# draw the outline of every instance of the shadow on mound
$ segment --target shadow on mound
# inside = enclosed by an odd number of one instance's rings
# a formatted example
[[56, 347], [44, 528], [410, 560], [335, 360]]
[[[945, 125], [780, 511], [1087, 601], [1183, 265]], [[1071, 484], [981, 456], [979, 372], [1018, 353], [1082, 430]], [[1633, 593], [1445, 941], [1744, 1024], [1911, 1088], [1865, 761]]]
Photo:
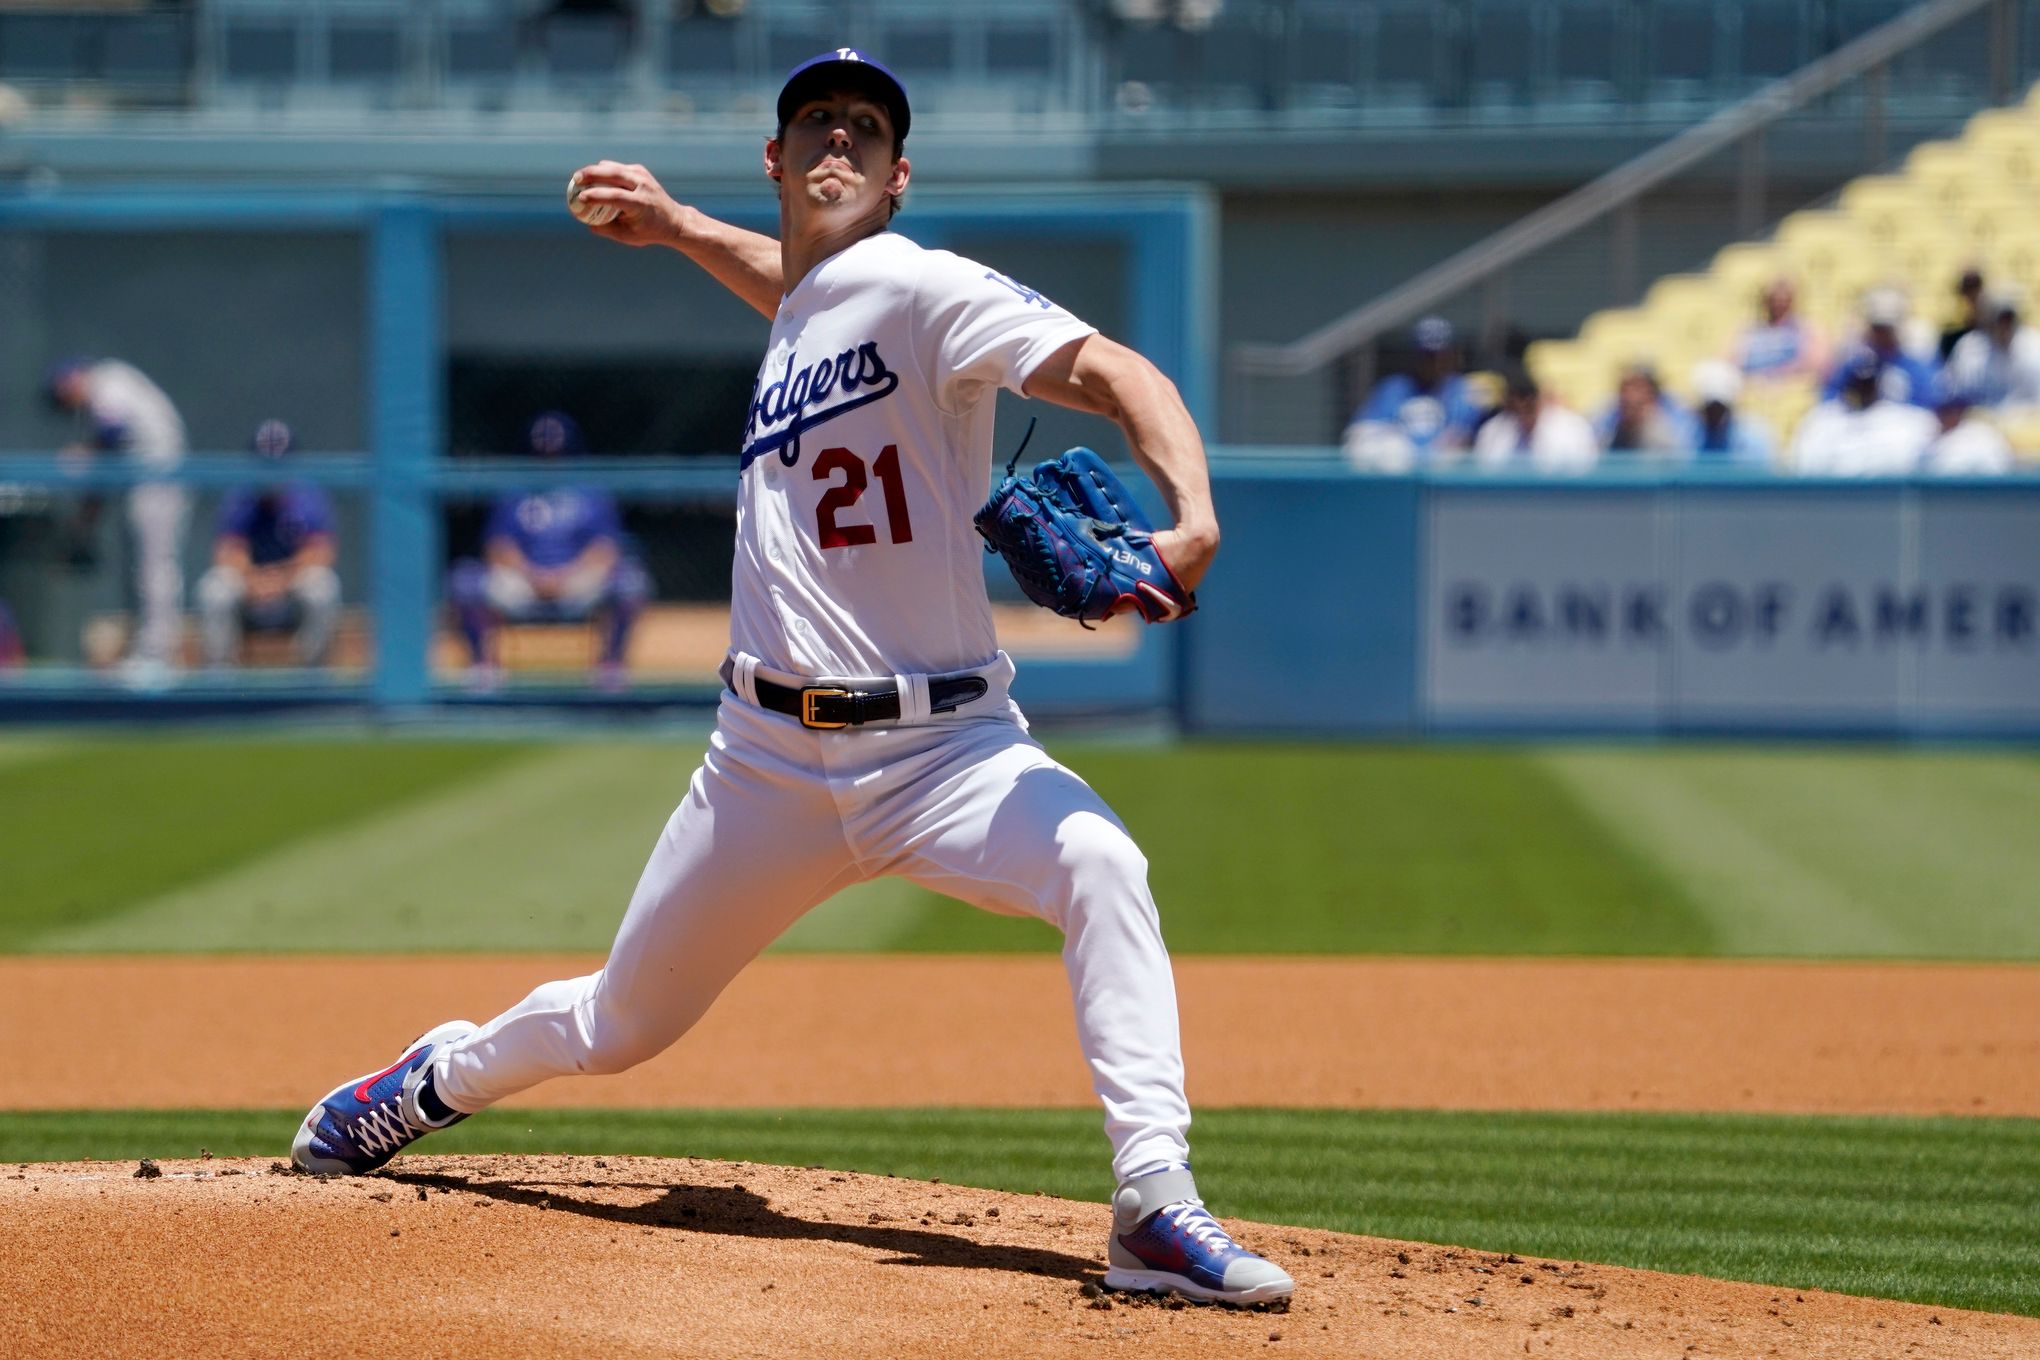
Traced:
[[641, 1205], [623, 1205], [576, 1197], [571, 1191], [595, 1186], [592, 1181], [573, 1186], [537, 1181], [498, 1180], [438, 1173], [385, 1173], [389, 1181], [428, 1189], [462, 1191], [521, 1206], [569, 1213], [621, 1225], [764, 1239], [842, 1242], [891, 1253], [878, 1264], [994, 1270], [1083, 1283], [1103, 1280], [1099, 1262], [1045, 1249], [979, 1243], [957, 1235], [927, 1230], [809, 1220], [774, 1210], [763, 1196], [740, 1187], [700, 1186], [637, 1182], [604, 1182], [600, 1189], [660, 1191], [659, 1197]]

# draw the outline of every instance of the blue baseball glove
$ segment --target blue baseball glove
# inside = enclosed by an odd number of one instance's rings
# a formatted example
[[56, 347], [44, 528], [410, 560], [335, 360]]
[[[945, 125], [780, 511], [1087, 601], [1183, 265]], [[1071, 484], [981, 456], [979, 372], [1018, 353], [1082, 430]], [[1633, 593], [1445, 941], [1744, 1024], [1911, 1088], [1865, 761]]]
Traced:
[[1084, 623], [1103, 619], [1129, 606], [1150, 623], [1179, 619], [1196, 609], [1195, 594], [1182, 586], [1152, 544], [1153, 528], [1124, 484], [1094, 451], [1079, 446], [1037, 466], [1029, 479], [1012, 475], [1018, 457], [973, 520], [989, 551], [1001, 555], [1029, 600]]

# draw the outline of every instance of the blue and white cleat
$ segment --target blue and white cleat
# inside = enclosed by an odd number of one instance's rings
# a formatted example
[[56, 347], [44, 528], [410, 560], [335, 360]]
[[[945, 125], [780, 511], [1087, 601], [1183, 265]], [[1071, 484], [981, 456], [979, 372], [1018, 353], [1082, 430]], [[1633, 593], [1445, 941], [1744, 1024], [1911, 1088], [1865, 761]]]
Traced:
[[1110, 1289], [1150, 1292], [1172, 1292], [1194, 1301], [1245, 1305], [1268, 1304], [1288, 1299], [1294, 1289], [1292, 1278], [1274, 1264], [1238, 1245], [1204, 1207], [1187, 1167], [1142, 1176], [1119, 1187], [1114, 1199], [1114, 1222], [1104, 1283]]
[[339, 1087], [310, 1109], [292, 1143], [292, 1161], [304, 1172], [358, 1176], [381, 1168], [398, 1152], [425, 1133], [448, 1127], [468, 1116], [458, 1111], [436, 1120], [428, 1116], [420, 1104], [420, 1092], [430, 1078], [435, 1054], [446, 1044], [477, 1032], [478, 1026], [465, 1020], [440, 1025], [415, 1040], [396, 1064]]

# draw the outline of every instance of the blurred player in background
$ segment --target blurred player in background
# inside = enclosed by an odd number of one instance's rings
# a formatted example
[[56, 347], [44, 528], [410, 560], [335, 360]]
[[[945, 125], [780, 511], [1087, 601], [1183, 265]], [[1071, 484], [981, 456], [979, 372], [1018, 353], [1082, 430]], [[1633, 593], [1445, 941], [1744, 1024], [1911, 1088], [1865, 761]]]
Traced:
[[303, 666], [325, 664], [340, 612], [341, 587], [335, 564], [337, 553], [334, 513], [326, 493], [316, 485], [285, 481], [282, 463], [293, 447], [293, 432], [282, 420], [270, 419], [260, 424], [251, 441], [252, 451], [276, 468], [272, 482], [231, 492], [221, 508], [211, 567], [199, 584], [205, 660], [208, 667], [230, 666], [237, 658], [244, 629], [294, 632], [297, 656]]
[[[186, 450], [184, 423], [168, 397], [138, 369], [119, 360], [73, 357], [53, 365], [47, 377], [45, 393], [54, 409], [73, 415], [83, 428], [62, 454], [69, 459], [88, 459], [100, 453], [119, 453], [150, 473], [170, 473], [181, 464]], [[125, 665], [130, 680], [143, 684], [159, 681], [178, 663], [182, 631], [183, 569], [180, 555], [190, 506], [185, 488], [170, 481], [145, 481], [131, 488], [125, 502], [134, 546], [139, 620]], [[80, 532], [89, 536], [97, 516], [98, 498], [90, 498], [81, 514]]]
[[[485, 533], [484, 560], [455, 563], [448, 591], [479, 682], [492, 683], [501, 675], [494, 634], [499, 622], [575, 621], [599, 618], [603, 629], [596, 678], [605, 689], [621, 687], [631, 627], [651, 594], [650, 576], [627, 553], [618, 509], [612, 496], [594, 487], [569, 485], [503, 497], [493, 507]], [[526, 434], [530, 453], [553, 464], [584, 452], [581, 431], [570, 415], [550, 410], [534, 418]]]
[[1464, 451], [1470, 444], [1482, 411], [1460, 371], [1453, 329], [1445, 319], [1434, 316], [1418, 321], [1412, 336], [1418, 356], [1412, 373], [1391, 375], [1381, 380], [1349, 424], [1342, 443], [1348, 460], [1355, 466], [1394, 473]]

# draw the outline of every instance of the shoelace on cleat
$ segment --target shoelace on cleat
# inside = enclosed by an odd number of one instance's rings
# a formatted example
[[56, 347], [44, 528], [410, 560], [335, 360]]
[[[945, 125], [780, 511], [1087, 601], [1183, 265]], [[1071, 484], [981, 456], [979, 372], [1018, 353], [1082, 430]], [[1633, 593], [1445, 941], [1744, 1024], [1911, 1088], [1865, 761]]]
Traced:
[[1202, 1206], [1187, 1202], [1163, 1208], [1162, 1213], [1172, 1225], [1199, 1246], [1218, 1252], [1234, 1248], [1235, 1244], [1220, 1224]]
[[374, 1107], [353, 1121], [348, 1131], [351, 1138], [369, 1151], [378, 1153], [395, 1150], [402, 1147], [416, 1136], [393, 1101], [387, 1101]]

